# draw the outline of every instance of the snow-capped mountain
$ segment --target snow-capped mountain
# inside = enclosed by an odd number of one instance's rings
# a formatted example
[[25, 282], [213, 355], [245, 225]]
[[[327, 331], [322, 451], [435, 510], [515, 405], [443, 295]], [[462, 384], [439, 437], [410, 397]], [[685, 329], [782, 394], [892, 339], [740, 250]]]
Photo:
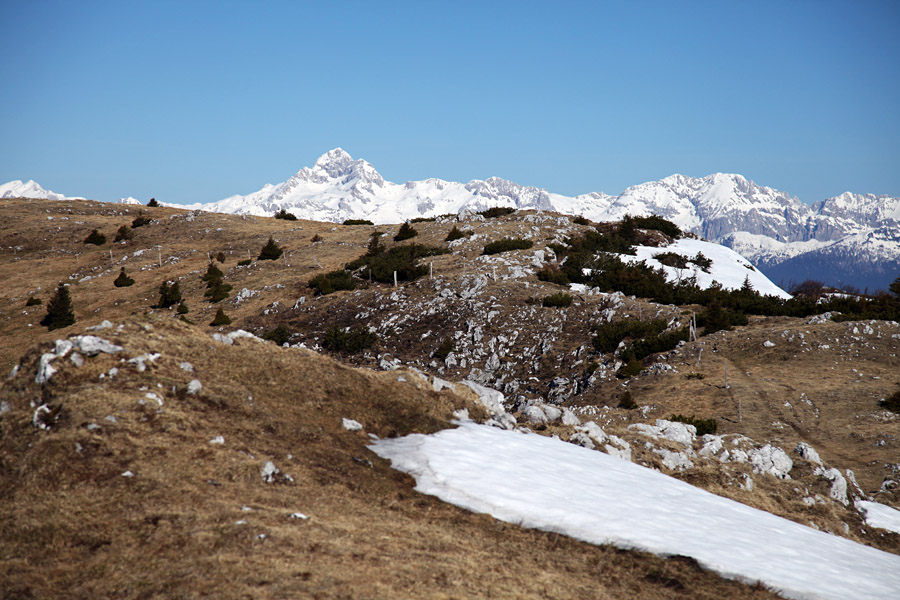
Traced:
[[39, 199], [62, 200], [85, 199], [81, 197], [68, 197], [42, 188], [37, 182], [30, 180], [23, 182], [20, 180], [14, 180], [0, 185], [0, 198], [34, 198]]
[[410, 219], [499, 206], [556, 211], [583, 216], [596, 221], [618, 220], [624, 216], [658, 214], [678, 224], [681, 228], [734, 249], [783, 284], [815, 277], [833, 285], [839, 283], [882, 289], [900, 273], [900, 198], [846, 193], [810, 206], [782, 191], [759, 185], [739, 175], [718, 173], [699, 178], [676, 175], [630, 187], [617, 197], [596, 192], [572, 197], [494, 177], [462, 183], [433, 179], [398, 184], [385, 180], [372, 165], [337, 148], [321, 156], [312, 168], [304, 168], [282, 184], [267, 185], [252, 194], [232, 196], [218, 202], [189, 206], [210, 211], [264, 216], [283, 209], [301, 218], [339, 222], [348, 219], [367, 219], [377, 223], [394, 223]]

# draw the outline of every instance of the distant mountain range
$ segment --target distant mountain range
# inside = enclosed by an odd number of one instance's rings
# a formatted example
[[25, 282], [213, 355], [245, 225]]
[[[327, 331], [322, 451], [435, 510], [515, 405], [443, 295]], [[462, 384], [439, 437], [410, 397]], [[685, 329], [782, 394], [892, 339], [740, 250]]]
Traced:
[[[630, 187], [618, 196], [592, 193], [571, 197], [493, 177], [462, 183], [433, 179], [398, 184], [385, 180], [372, 165], [337, 148], [321, 156], [312, 167], [303, 168], [283, 183], [263, 186], [259, 191], [204, 204], [170, 206], [236, 214], [271, 215], [283, 209], [305, 219], [339, 222], [349, 219], [367, 219], [377, 223], [395, 223], [414, 218], [481, 210], [494, 206], [554, 211], [582, 216], [595, 221], [620, 220], [623, 216], [657, 214], [702, 237], [734, 249], [783, 286], [814, 278], [832, 285], [849, 285], [872, 290], [886, 288], [900, 273], [900, 197], [847, 193], [810, 205], [786, 193], [754, 183], [740, 175], [719, 173], [700, 178], [675, 175]], [[0, 196], [55, 197], [32, 181], [0, 185]]]

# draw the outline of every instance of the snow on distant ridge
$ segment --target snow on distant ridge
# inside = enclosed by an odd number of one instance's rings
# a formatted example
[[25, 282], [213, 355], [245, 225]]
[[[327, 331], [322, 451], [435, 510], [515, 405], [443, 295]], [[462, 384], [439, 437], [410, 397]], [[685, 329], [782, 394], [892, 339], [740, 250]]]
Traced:
[[135, 205], [143, 205], [138, 199], [128, 196], [130, 197], [124, 197], [119, 199], [116, 203], [120, 204]]
[[0, 185], [0, 198], [28, 198], [58, 200], [83, 200], [83, 197], [69, 197], [42, 188], [37, 182], [30, 180], [23, 182], [20, 180], [14, 180]]

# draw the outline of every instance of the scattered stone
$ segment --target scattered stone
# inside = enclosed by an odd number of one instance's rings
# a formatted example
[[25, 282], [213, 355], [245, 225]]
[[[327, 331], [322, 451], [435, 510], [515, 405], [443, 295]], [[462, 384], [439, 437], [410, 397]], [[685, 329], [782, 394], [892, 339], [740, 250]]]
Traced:
[[193, 365], [189, 362], [184, 361], [186, 362], [183, 362], [179, 363], [179, 367], [183, 370], [187, 372], [191, 372], [195, 371]]
[[209, 444], [216, 445], [224, 445], [225, 441], [223, 436], [219, 435], [209, 441]]
[[363, 429], [363, 425], [357, 421], [352, 419], [343, 418], [342, 420], [343, 426], [346, 430], [351, 431], [359, 431]]
[[134, 473], [132, 471], [128, 470], [127, 470], [120, 475], [127, 478], [131, 478], [134, 477]]
[[309, 519], [309, 517], [303, 513], [299, 512], [293, 512], [288, 518], [305, 520]]
[[188, 383], [186, 392], [190, 395], [195, 395], [199, 393], [202, 389], [202, 384], [198, 379], [193, 379]]
[[821, 459], [816, 450], [811, 446], [805, 442], [799, 442], [794, 451], [795, 452], [808, 461], [821, 467], [823, 466]]
[[289, 483], [294, 481], [292, 477], [278, 469], [272, 461], [266, 461], [260, 471], [261, 477], [265, 483]]
[[789, 473], [793, 466], [793, 462], [781, 448], [775, 447], [767, 444], [760, 448], [751, 450], [747, 453], [754, 472], [761, 473], [766, 473], [781, 479], [790, 479]]

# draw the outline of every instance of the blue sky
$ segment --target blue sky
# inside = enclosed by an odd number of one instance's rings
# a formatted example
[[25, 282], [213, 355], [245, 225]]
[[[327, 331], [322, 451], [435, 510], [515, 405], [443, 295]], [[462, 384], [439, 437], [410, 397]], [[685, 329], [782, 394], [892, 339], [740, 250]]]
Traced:
[[492, 2], [92, 2], [30, 2], [0, 2], [0, 82], [0, 181], [33, 179], [53, 191], [105, 200], [127, 196], [176, 202], [206, 202], [280, 182], [334, 146], [372, 163], [386, 179], [398, 182], [433, 177], [459, 181], [496, 176], [562, 193], [621, 192], [625, 187], [677, 173], [694, 176], [733, 171], [811, 202], [847, 191], [900, 194], [900, 2]]

